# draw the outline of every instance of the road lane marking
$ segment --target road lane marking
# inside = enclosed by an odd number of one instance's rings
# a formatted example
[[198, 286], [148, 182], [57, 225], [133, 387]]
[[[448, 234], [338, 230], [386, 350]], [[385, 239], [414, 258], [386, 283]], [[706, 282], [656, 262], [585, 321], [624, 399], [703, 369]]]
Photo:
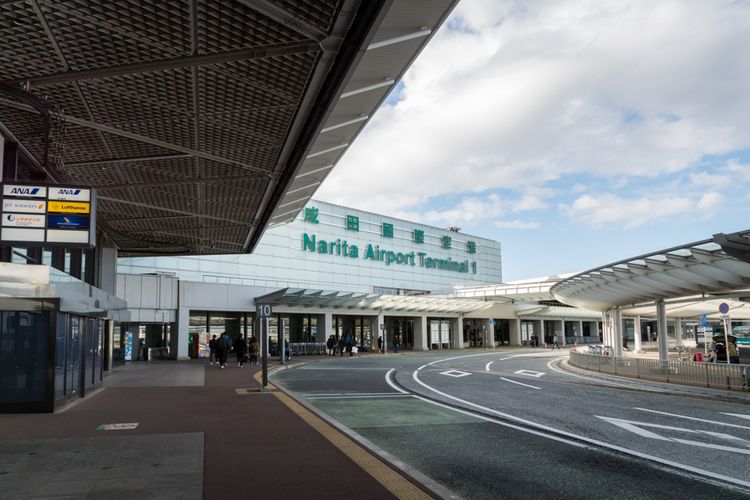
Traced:
[[386, 382], [387, 382], [390, 387], [399, 392], [405, 394], [409, 394], [409, 392], [402, 389], [397, 386], [390, 380], [390, 375], [396, 370], [392, 368], [385, 375]]
[[641, 436], [641, 437], [664, 441], [676, 442], [687, 445], [701, 447], [742, 454], [750, 455], [750, 449], [732, 447], [714, 444], [701, 441], [696, 441], [679, 438], [666, 437], [647, 430], [642, 427], [646, 427], [702, 435], [707, 435], [716, 438], [731, 441], [737, 441], [746, 446], [750, 445], [749, 441], [728, 434], [702, 430], [697, 430], [628, 420], [610, 417], [606, 417], [595, 415], [596, 417]]
[[502, 380], [515, 384], [527, 387], [534, 389], [541, 390], [541, 388], [527, 384], [519, 382], [509, 379], [502, 377], [499, 378]]
[[[680, 470], [700, 475], [704, 479], [713, 481], [718, 480], [734, 485], [750, 489], [750, 481], [746, 481], [712, 471], [684, 464], [595, 439], [586, 437], [527, 420], [458, 398], [430, 386], [419, 379], [419, 371], [429, 365], [423, 365], [412, 373], [413, 380], [428, 390], [447, 398], [490, 414], [526, 425], [532, 428], [517, 426], [509, 423], [478, 415], [474, 415], [475, 417], [524, 432], [579, 447], [587, 447], [577, 441], [644, 459]], [[416, 395], [415, 398], [462, 413], [472, 415], [471, 413], [447, 406]], [[437, 360], [429, 364], [436, 363], [445, 360]]]
[[310, 400], [321, 400], [344, 399], [362, 399], [385, 398], [398, 398], [411, 397], [407, 394], [392, 393], [387, 395], [382, 394], [380, 395], [375, 395], [363, 394], [359, 395], [317, 396], [304, 396]]
[[494, 361], [490, 361], [490, 362], [486, 364], [485, 369], [485, 371], [490, 371], [490, 365], [495, 362]]
[[635, 411], [636, 410], [670, 416], [690, 420], [702, 422], [712, 425], [719, 425], [743, 429], [750, 430], [750, 427], [727, 423], [712, 420], [693, 417], [660, 411], [642, 408], [638, 407], [634, 407]]
[[525, 375], [537, 378], [541, 377], [546, 374], [543, 372], [539, 372], [531, 370], [527, 370], [523, 369], [522, 370], [518, 370], [513, 373], [524, 375]]
[[722, 413], [726, 415], [727, 415], [740, 418], [742, 419], [746, 419], [750, 420], [750, 415], [740, 414], [730, 413], [724, 412], [720, 412]]
[[444, 375], [452, 377], [459, 378], [471, 375], [471, 373], [452, 369], [442, 372], [439, 374]]

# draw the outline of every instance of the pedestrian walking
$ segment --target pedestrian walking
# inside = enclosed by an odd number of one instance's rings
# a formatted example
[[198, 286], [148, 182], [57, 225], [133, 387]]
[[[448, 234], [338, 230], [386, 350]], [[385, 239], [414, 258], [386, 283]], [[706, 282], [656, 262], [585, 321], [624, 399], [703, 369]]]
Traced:
[[232, 346], [231, 339], [228, 334], [224, 333], [218, 338], [216, 345], [216, 352], [219, 362], [220, 368], [224, 368], [228, 357], [228, 353]]
[[328, 355], [335, 356], [336, 344], [336, 340], [333, 334], [331, 334], [328, 339], [326, 344], [328, 353]]
[[343, 336], [341, 336], [338, 340], [338, 346], [339, 355], [343, 357], [345, 348], [345, 341]]
[[216, 361], [218, 364], [218, 360], [216, 350], [216, 346], [217, 342], [216, 335], [213, 335], [210, 341], [209, 342], [209, 351], [210, 351], [209, 355], [210, 365], [213, 365]]
[[[346, 352], [348, 352], [350, 356], [352, 355], [351, 351], [352, 343], [352, 338], [350, 334], [346, 333], [344, 337], [344, 345]], [[343, 352], [342, 355], [343, 357]]]
[[254, 336], [249, 343], [249, 364], [258, 364], [258, 356], [259, 348], [257, 339]]
[[559, 336], [555, 335], [554, 338], [553, 348], [551, 349], [561, 349], [560, 347], [559, 340]]
[[234, 345], [235, 355], [236, 353], [238, 367], [242, 367], [246, 361], [247, 347], [247, 343], [244, 338], [240, 337], [235, 341]]
[[379, 336], [377, 340], [378, 348], [381, 353], [383, 353], [383, 340], [382, 336]]

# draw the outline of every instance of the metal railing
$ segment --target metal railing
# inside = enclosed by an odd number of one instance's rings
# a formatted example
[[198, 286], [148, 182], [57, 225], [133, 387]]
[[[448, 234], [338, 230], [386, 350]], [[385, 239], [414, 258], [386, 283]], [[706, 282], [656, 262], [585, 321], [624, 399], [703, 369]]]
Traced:
[[633, 358], [620, 358], [609, 356], [576, 352], [570, 352], [570, 363], [584, 369], [621, 376], [654, 381], [731, 390], [749, 390], [750, 365], [684, 361], [662, 361], [655, 359]]

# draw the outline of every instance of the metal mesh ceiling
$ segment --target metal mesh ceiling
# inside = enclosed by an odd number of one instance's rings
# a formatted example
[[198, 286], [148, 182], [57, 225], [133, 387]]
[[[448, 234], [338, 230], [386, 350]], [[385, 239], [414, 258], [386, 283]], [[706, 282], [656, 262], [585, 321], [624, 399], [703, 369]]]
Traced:
[[[171, 253], [234, 253], [243, 251], [252, 224], [262, 204], [263, 195], [278, 178], [278, 163], [296, 120], [306, 120], [305, 99], [317, 99], [323, 81], [315, 82], [316, 73], [325, 74], [346, 38], [359, 2], [346, 0], [128, 0], [27, 0], [0, 2], [0, 73], [3, 82], [19, 84], [64, 112], [66, 123], [62, 168], [52, 173], [56, 180], [96, 187], [99, 196], [98, 223], [123, 255]], [[0, 102], [0, 130], [20, 144], [32, 163], [41, 161], [38, 114], [5, 97]]]
[[[0, 0], [0, 85], [20, 85], [64, 113], [62, 141], [54, 141], [54, 164], [46, 170], [55, 181], [94, 186], [99, 193], [97, 220], [101, 229], [123, 255], [237, 253], [254, 249], [266, 227], [290, 221], [319, 186], [446, 17], [458, 0], [212, 0]], [[18, 144], [28, 163], [40, 170], [43, 156], [38, 117], [32, 109], [0, 93], [0, 133]]]

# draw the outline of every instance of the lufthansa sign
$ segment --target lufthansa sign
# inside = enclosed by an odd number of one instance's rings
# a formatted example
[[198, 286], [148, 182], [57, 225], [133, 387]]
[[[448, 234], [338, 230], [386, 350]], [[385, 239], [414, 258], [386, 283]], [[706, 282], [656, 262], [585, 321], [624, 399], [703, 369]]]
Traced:
[[82, 202], [69, 202], [49, 201], [48, 206], [48, 212], [63, 213], [82, 214], [86, 214], [90, 213], [90, 204]]

